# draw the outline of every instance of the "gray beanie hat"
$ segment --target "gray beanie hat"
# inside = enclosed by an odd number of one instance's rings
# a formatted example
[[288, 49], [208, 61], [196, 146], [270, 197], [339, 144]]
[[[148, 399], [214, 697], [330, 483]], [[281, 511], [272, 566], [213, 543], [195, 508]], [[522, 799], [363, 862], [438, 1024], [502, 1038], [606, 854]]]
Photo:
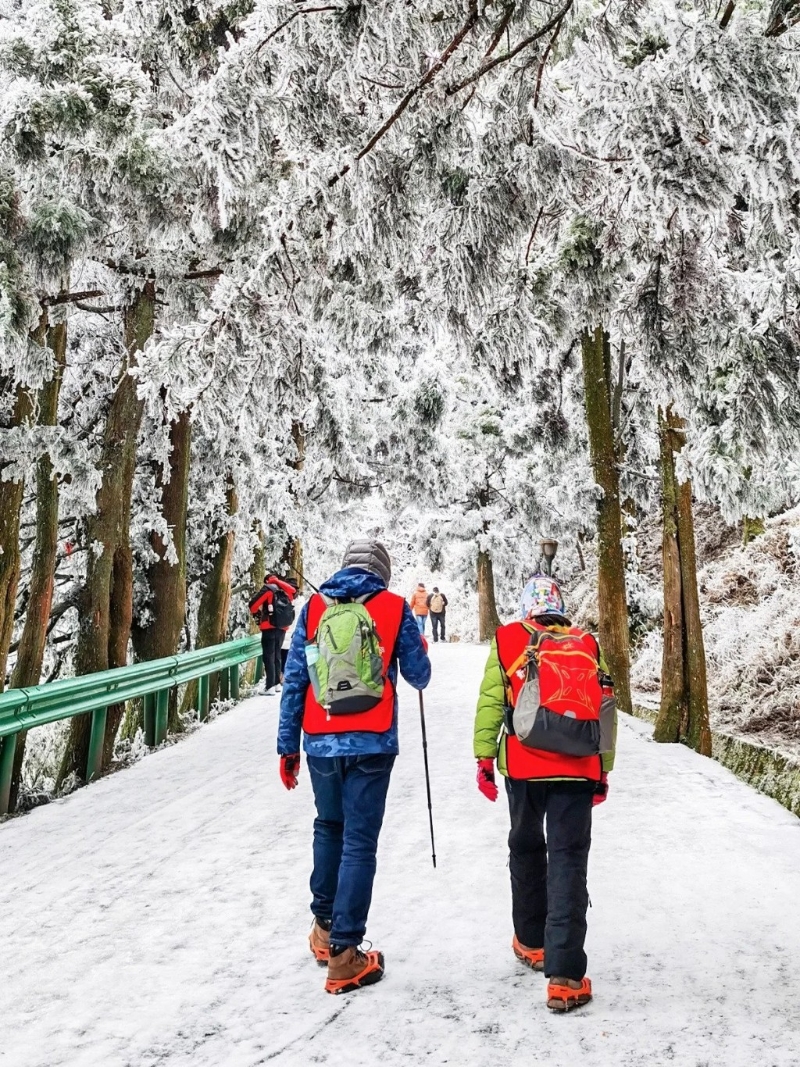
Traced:
[[361, 567], [381, 577], [388, 588], [391, 576], [391, 560], [387, 551], [382, 543], [364, 538], [355, 540], [350, 543], [345, 551], [341, 567]]

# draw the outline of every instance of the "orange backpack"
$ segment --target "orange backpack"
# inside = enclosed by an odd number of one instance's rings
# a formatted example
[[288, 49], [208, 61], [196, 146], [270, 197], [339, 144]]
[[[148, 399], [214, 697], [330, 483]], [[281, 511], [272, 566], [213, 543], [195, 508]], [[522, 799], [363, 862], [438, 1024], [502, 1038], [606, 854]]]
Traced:
[[591, 635], [574, 627], [566, 631], [535, 629], [523, 654], [509, 671], [509, 675], [524, 671], [525, 679], [513, 708], [510, 726], [520, 742], [527, 747], [577, 757], [595, 755], [600, 752], [600, 711], [603, 698], [598, 644]]

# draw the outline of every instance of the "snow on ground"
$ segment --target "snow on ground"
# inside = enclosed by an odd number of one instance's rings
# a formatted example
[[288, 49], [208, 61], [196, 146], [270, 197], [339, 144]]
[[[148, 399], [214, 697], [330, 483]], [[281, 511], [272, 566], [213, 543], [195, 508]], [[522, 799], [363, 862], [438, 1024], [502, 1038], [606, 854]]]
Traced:
[[796, 1067], [800, 1060], [800, 1002], [796, 972], [800, 952], [800, 821], [740, 783], [720, 766], [677, 747], [655, 746], [639, 722], [621, 725], [619, 758], [608, 803], [597, 811], [590, 874], [590, 971], [597, 999], [583, 1013], [553, 1017], [544, 1006], [544, 978], [519, 967], [511, 954], [505, 806], [489, 804], [475, 788], [470, 736], [474, 701], [486, 649], [460, 644], [431, 648], [436, 673], [426, 699], [439, 869], [431, 867], [416, 697], [403, 687], [400, 758], [390, 792], [369, 934], [388, 959], [383, 983], [350, 996], [330, 997], [306, 946], [312, 806], [307, 770], [292, 795], [279, 784], [274, 747], [277, 705], [267, 698], [251, 699], [188, 738], [68, 798], [0, 826], [0, 1064], [4, 1067], [253, 1067], [260, 1065], [513, 1065], [613, 1067]]

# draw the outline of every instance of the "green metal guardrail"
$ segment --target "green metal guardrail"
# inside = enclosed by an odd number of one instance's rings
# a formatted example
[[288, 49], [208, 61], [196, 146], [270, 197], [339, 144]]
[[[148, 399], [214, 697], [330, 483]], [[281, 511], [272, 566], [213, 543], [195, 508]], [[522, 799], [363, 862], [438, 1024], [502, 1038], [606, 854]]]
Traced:
[[176, 686], [198, 680], [197, 711], [201, 722], [207, 718], [209, 710], [209, 675], [219, 673], [221, 698], [239, 699], [239, 664], [257, 659], [255, 681], [259, 680], [262, 668], [260, 638], [252, 636], [170, 657], [27, 688], [9, 690], [0, 694], [0, 741], [8, 739], [0, 749], [0, 815], [7, 814], [17, 734], [22, 731], [89, 712], [92, 716], [86, 781], [92, 780], [101, 770], [102, 752], [108, 707], [137, 698], [144, 698], [145, 743], [152, 747], [159, 745], [167, 737], [167, 723], [170, 691]]

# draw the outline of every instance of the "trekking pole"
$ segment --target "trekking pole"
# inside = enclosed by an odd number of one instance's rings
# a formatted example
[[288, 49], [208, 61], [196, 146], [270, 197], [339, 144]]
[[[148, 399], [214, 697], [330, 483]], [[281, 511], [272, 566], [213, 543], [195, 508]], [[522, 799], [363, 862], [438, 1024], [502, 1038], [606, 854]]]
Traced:
[[289, 569], [293, 571], [300, 579], [304, 583], [311, 587], [314, 592], [319, 593], [319, 589], [311, 582], [307, 579], [303, 573], [296, 567], [292, 565], [289, 565]]
[[436, 859], [434, 835], [430, 781], [428, 759], [426, 727], [425, 720], [423, 696], [422, 689], [419, 692], [419, 703], [421, 723], [422, 740], [428, 805], [433, 867], [436, 868]]

